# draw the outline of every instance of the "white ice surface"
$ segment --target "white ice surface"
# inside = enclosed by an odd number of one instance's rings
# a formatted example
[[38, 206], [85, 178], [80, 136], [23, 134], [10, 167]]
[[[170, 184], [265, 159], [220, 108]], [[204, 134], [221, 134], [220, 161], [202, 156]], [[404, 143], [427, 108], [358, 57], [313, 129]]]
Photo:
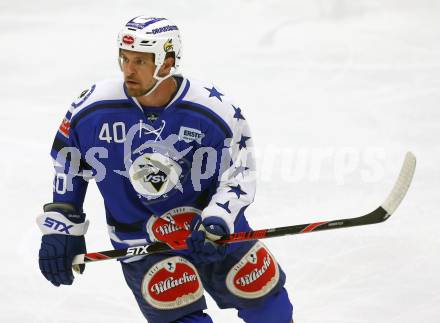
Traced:
[[[183, 72], [188, 76], [212, 80], [239, 102], [253, 130], [258, 151], [260, 172], [256, 201], [246, 215], [255, 229], [354, 216], [370, 211], [383, 202], [395, 179], [406, 151], [413, 150], [419, 161], [412, 187], [402, 204], [388, 221], [379, 225], [275, 239], [266, 241], [288, 275], [287, 287], [295, 306], [295, 323], [440, 323], [440, 193], [440, 6], [436, 0], [328, 1], [197, 0], [179, 1], [11, 1], [1, 0], [0, 5], [0, 84], [2, 100], [0, 112], [0, 140], [2, 151], [0, 162], [1, 221], [0, 322], [84, 323], [145, 322], [125, 282], [118, 263], [113, 261], [88, 265], [84, 275], [77, 278], [73, 286], [54, 288], [40, 274], [37, 263], [40, 235], [34, 219], [51, 197], [52, 166], [48, 153], [56, 130], [69, 104], [83, 89], [97, 80], [118, 76], [115, 37], [123, 22], [138, 14], [167, 16], [180, 25], [184, 40]], [[110, 248], [105, 226], [102, 199], [92, 183], [85, 204], [91, 225], [87, 238], [89, 252]], [[209, 298], [209, 312], [216, 322], [239, 322], [234, 310], [220, 311]]]

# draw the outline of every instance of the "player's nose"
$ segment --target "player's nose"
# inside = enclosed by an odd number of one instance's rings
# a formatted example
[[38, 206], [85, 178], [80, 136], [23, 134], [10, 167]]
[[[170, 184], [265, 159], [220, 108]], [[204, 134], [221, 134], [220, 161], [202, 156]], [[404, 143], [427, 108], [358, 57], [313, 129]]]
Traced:
[[127, 62], [124, 66], [124, 71], [127, 76], [130, 75], [131, 75], [135, 74], [136, 70], [136, 69], [133, 63], [129, 62]]

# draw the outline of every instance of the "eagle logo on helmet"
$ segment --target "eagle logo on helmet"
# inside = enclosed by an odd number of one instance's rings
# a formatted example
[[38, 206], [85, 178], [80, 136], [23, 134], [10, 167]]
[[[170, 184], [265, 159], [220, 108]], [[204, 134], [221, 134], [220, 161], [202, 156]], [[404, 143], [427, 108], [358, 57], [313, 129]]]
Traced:
[[165, 52], [169, 52], [174, 50], [172, 42], [172, 39], [168, 39], [166, 43], [165, 43], [163, 47]]

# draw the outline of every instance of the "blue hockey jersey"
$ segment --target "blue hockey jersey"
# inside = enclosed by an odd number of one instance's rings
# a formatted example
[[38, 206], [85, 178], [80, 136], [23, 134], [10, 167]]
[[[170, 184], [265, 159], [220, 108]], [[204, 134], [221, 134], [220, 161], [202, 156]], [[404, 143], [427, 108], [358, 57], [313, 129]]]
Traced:
[[127, 96], [123, 80], [110, 80], [97, 83], [86, 90], [72, 103], [55, 137], [50, 156], [55, 160], [54, 202], [68, 202], [74, 204], [78, 210], [82, 210], [88, 182], [93, 177], [103, 198], [110, 237], [114, 247], [120, 248], [148, 242], [145, 225], [152, 216], [159, 216], [176, 207], [187, 206], [201, 210], [201, 217], [218, 216], [225, 220], [231, 233], [240, 230], [240, 225], [244, 220], [244, 210], [253, 201], [255, 192], [255, 163], [252, 147], [252, 140], [248, 125], [239, 107], [213, 85], [177, 76], [179, 87], [173, 99], [165, 107], [153, 109], [141, 106], [135, 98]]

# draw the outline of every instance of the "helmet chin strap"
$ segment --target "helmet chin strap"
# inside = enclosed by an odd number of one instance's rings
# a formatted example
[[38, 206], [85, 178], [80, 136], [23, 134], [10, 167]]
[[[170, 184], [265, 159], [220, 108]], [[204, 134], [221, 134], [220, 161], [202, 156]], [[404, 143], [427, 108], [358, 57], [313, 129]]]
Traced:
[[153, 75], [153, 77], [156, 81], [155, 85], [144, 94], [143, 96], [147, 96], [153, 92], [162, 82], [171, 77], [174, 73], [174, 67], [172, 67], [170, 71], [166, 76], [162, 77], [158, 76], [159, 70], [160, 70], [160, 66], [157, 66]]

